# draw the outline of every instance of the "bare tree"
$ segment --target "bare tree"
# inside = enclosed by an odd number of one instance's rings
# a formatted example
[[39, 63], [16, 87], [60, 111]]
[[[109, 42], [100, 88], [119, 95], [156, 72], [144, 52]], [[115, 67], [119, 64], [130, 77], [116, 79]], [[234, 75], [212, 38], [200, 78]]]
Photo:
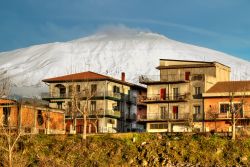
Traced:
[[191, 113], [186, 113], [185, 115], [184, 113], [185, 125], [188, 132], [191, 128], [191, 131], [195, 130], [194, 129], [194, 121], [193, 114]]
[[[2, 135], [6, 142], [7, 142], [6, 145], [0, 146], [0, 148], [8, 153], [8, 166], [11, 167], [13, 166], [13, 159], [14, 149], [16, 145], [16, 144], [22, 135], [22, 133], [17, 130], [19, 129], [15, 128], [13, 129], [9, 124], [10, 120], [11, 120], [9, 115], [8, 120], [8, 124], [5, 124], [4, 121], [1, 121], [1, 137]], [[3, 119], [4, 118], [0, 119], [3, 120]]]
[[[18, 120], [16, 125], [12, 120], [11, 117], [11, 107], [6, 107], [5, 115], [2, 115], [0, 122], [0, 135], [4, 140], [5, 144], [1, 145], [0, 148], [1, 149], [7, 152], [8, 166], [11, 167], [13, 166], [13, 159], [14, 149], [16, 145], [16, 144], [22, 135], [22, 132], [19, 130], [18, 125]], [[7, 77], [3, 77], [0, 81], [0, 98], [7, 98], [10, 92], [10, 88], [11, 84], [10, 79]], [[16, 108], [17, 108], [16, 112], [18, 112], [19, 111], [18, 102], [15, 102]], [[14, 125], [16, 126], [11, 126]]]
[[[91, 91], [88, 80], [85, 82], [84, 83], [84, 87], [79, 90], [81, 91], [77, 90], [76, 85], [75, 83], [72, 83], [72, 93], [71, 97], [72, 105], [72, 111], [76, 112], [81, 113], [81, 114], [83, 118], [83, 128], [82, 139], [85, 140], [86, 140], [87, 128], [87, 123], [88, 125], [87, 118], [88, 117], [90, 112], [89, 105], [90, 101], [95, 94], [96, 92]], [[82, 85], [83, 87], [83, 84]]]
[[5, 98], [9, 95], [11, 87], [11, 83], [9, 77], [3, 76], [0, 81], [0, 98], [6, 97]]
[[235, 92], [230, 92], [229, 95], [229, 111], [231, 115], [231, 119], [232, 131], [232, 140], [235, 140], [236, 138], [236, 124], [239, 119], [237, 119], [241, 117], [240, 112], [243, 108], [244, 103], [245, 105], [244, 95], [240, 97], [240, 99], [239, 104], [238, 102], [236, 106], [234, 103], [235, 96]]
[[209, 110], [207, 112], [207, 118], [212, 119], [213, 123], [214, 121], [214, 125], [215, 133], [217, 130], [217, 124], [216, 126], [218, 115], [219, 117], [219, 111], [218, 107], [213, 105], [214, 106], [210, 105]]
[[[238, 82], [234, 82], [227, 86], [228, 91], [229, 105], [229, 113], [231, 114], [231, 118], [232, 136], [232, 140], [235, 140], [236, 138], [236, 124], [240, 117], [241, 119], [242, 117], [241, 112], [243, 109], [244, 105], [246, 105], [246, 94], [247, 90], [250, 90], [249, 85], [248, 86], [246, 82], [236, 83]], [[238, 84], [240, 85], [235, 85]]]

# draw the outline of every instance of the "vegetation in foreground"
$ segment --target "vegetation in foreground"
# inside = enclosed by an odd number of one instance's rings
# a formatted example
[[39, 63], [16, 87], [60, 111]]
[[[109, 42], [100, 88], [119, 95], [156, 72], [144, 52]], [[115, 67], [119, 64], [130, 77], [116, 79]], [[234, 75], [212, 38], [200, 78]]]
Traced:
[[[215, 135], [211, 136], [193, 135], [177, 134], [173, 136], [169, 136], [166, 134], [157, 134], [141, 133], [139, 134], [133, 133], [127, 134], [113, 134], [89, 136], [88, 137], [86, 142], [82, 142], [81, 137], [76, 135], [69, 136], [65, 135], [42, 135], [22, 136], [15, 146], [13, 154], [13, 166], [58, 166], [62, 167], [71, 166], [125, 166], [194, 166], [250, 166], [250, 139], [244, 138], [234, 141], [224, 137], [220, 137]], [[0, 148], [0, 166], [4, 166], [8, 165], [8, 157], [7, 152]], [[0, 146], [4, 148], [6, 141], [0, 138]]]

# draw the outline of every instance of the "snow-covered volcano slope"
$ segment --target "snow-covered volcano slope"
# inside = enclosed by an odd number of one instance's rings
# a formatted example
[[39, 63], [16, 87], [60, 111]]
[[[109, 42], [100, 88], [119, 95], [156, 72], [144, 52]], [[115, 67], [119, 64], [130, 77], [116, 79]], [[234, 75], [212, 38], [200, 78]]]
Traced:
[[18, 87], [43, 86], [42, 79], [72, 73], [89, 70], [108, 75], [119, 78], [122, 71], [126, 72], [126, 77], [128, 81], [134, 82], [138, 82], [138, 76], [142, 74], [158, 74], [155, 68], [159, 63], [159, 59], [174, 59], [216, 61], [232, 67], [232, 79], [250, 79], [249, 70], [250, 72], [250, 63], [241, 59], [230, 56], [230, 55], [209, 49], [183, 43], [172, 40], [162, 35], [148, 32], [134, 31], [133, 32], [121, 33], [122, 34], [117, 33], [115, 34], [107, 32], [100, 33], [87, 37], [67, 42], [59, 43], [52, 43], [33, 46], [8, 52], [4, 52], [0, 53], [0, 77], [4, 72], [11, 78], [12, 82]]

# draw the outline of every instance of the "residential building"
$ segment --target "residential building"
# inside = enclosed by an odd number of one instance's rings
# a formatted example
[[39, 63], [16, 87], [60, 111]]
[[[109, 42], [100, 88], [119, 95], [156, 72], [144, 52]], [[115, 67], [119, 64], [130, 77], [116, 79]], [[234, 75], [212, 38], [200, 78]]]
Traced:
[[217, 83], [203, 94], [204, 102], [204, 111], [205, 115], [204, 124], [206, 132], [212, 131], [219, 132], [230, 132], [231, 130], [232, 115], [230, 111], [230, 107], [234, 107], [234, 111], [237, 111], [236, 118], [237, 121], [236, 126], [237, 130], [245, 128], [250, 129], [250, 81], [227, 81], [225, 82], [219, 82]]
[[145, 117], [147, 111], [147, 107], [146, 103], [143, 102], [143, 100], [146, 96], [147, 92], [147, 88], [141, 86], [135, 85], [131, 87], [131, 92], [132, 100], [134, 104], [133, 106], [132, 104], [133, 109], [131, 110], [133, 113], [133, 122], [132, 126], [131, 131], [135, 131], [144, 132], [146, 128], [146, 126], [144, 122], [139, 122], [137, 121], [141, 119], [139, 118]]
[[146, 123], [146, 130], [149, 132], [179, 132], [190, 131], [194, 129], [198, 131], [202, 131], [203, 127], [202, 121], [203, 117], [202, 110], [203, 112], [203, 104], [202, 93], [206, 91], [219, 81], [226, 81], [230, 80], [230, 67], [224, 65], [220, 63], [216, 62], [189, 61], [183, 60], [176, 60], [160, 59], [160, 65], [156, 68], [160, 71], [160, 75], [152, 76], [148, 76], [144, 75], [139, 78], [140, 83], [147, 85], [147, 97], [142, 101], [147, 104], [147, 114], [146, 118], [142, 118], [138, 121]]
[[[86, 72], [78, 73], [42, 80], [49, 85], [49, 94], [44, 96], [43, 99], [49, 101], [49, 106], [52, 108], [60, 108], [65, 110], [66, 118], [66, 129], [68, 133], [82, 133], [83, 129], [83, 116], [74, 110], [73, 97], [74, 92], [80, 93], [80, 99], [77, 105], [82, 111], [84, 106], [88, 106], [87, 133], [92, 133], [97, 132], [102, 133], [111, 132], [109, 133], [130, 131], [135, 128], [136, 129], [135, 125], [136, 103], [136, 90], [139, 88], [143, 89], [144, 88], [125, 81], [125, 73], [122, 73], [121, 80], [104, 75], [89, 71]], [[135, 94], [132, 93], [134, 90]]]
[[0, 108], [1, 128], [9, 127], [15, 129], [17, 129], [24, 133], [28, 133], [35, 134], [39, 133], [50, 134], [63, 134], [65, 133], [64, 122], [64, 111], [63, 111], [59, 109], [54, 109], [48, 108], [48, 107], [37, 103], [34, 105], [26, 101], [21, 103], [14, 100], [6, 99], [0, 99]]

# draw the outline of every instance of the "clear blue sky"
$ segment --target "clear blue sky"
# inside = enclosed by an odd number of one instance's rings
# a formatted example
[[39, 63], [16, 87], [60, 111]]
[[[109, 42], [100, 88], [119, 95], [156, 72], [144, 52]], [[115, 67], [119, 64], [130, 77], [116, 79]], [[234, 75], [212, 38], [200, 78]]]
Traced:
[[111, 26], [122, 25], [130, 28], [143, 29], [162, 34], [172, 39], [213, 49], [234, 55], [243, 59], [250, 60], [250, 0], [154, 0], [0, 0], [0, 52], [29, 46], [31, 45], [59, 41], [66, 41], [91, 35], [104, 26], [113, 25]]

